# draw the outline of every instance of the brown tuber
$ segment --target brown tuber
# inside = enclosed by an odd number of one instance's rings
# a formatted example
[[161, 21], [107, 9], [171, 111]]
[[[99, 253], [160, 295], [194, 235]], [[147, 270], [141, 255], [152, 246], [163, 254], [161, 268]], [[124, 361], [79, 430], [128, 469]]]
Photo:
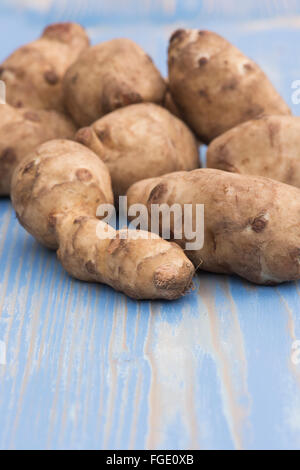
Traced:
[[264, 116], [264, 117], [246, 122], [228, 131], [212, 141], [207, 150], [207, 167], [243, 174], [258, 175], [274, 179], [300, 188], [300, 117], [288, 116]]
[[66, 106], [78, 126], [87, 126], [106, 114], [119, 108], [133, 104], [144, 102], [153, 102], [159, 104], [163, 102], [166, 86], [164, 80], [148, 55], [135, 43], [128, 39], [115, 39], [110, 41], [104, 42], [92, 47], [79, 57], [77, 61], [70, 67], [64, 78], [64, 90]]
[[199, 159], [197, 143], [192, 133], [184, 123], [160, 106], [150, 103], [143, 103], [125, 107], [115, 111], [101, 118], [90, 126], [79, 130], [76, 137], [77, 141], [85, 145], [95, 152], [107, 165], [111, 175], [114, 194], [116, 198], [120, 195], [124, 195], [129, 187], [137, 181], [150, 177], [159, 176], [173, 171], [186, 170], [191, 170], [199, 167]]
[[182, 29], [176, 31], [170, 38], [168, 63], [169, 67], [169, 86], [174, 100], [183, 118], [194, 131], [202, 142], [207, 143], [234, 126], [263, 114], [291, 114], [288, 106], [280, 96], [259, 66], [226, 40], [217, 34], [209, 31], [203, 31]]
[[[19, 221], [38, 241], [50, 248], [57, 250], [58, 257], [64, 267], [72, 276], [85, 281], [105, 283], [135, 299], [175, 299], [183, 295], [190, 286], [194, 270], [193, 266], [179, 247], [162, 239], [154, 234], [150, 240], [148, 232], [129, 230], [126, 239], [124, 230], [117, 231], [95, 217], [99, 204], [112, 204], [113, 198], [109, 172], [103, 162], [91, 151], [78, 143], [65, 140], [53, 140], [41, 145], [20, 164], [14, 174], [12, 186], [12, 202]], [[107, 238], [109, 233], [113, 238]]]
[[[235, 174], [213, 169], [199, 169], [189, 172], [180, 172], [138, 182], [128, 190], [128, 204], [146, 204], [151, 214], [151, 204], [181, 204], [192, 204], [194, 208], [196, 204], [204, 204], [204, 245], [202, 249], [186, 252], [187, 256], [193, 261], [195, 266], [203, 270], [219, 273], [234, 273], [257, 284], [273, 284], [300, 279], [300, 189], [267, 178]], [[174, 240], [184, 247], [186, 241], [184, 237], [180, 240]], [[173, 224], [170, 232], [174, 232]]]
[[26, 109], [18, 109], [6, 104], [0, 104], [0, 196], [5, 196], [9, 195], [12, 175], [14, 170], [18, 164], [28, 153], [33, 151], [37, 146], [46, 141], [56, 138], [74, 138], [76, 130], [71, 120], [56, 111], [50, 111]]
[[17, 107], [26, 107], [40, 109], [52, 109], [63, 112], [64, 108], [62, 93], [62, 79], [67, 69], [89, 45], [89, 40], [83, 28], [79, 25], [75, 23], [59, 23], [48, 25], [40, 38], [28, 44], [21, 47], [11, 54], [1, 65], [0, 79], [4, 81], [6, 85], [6, 97], [7, 103]]

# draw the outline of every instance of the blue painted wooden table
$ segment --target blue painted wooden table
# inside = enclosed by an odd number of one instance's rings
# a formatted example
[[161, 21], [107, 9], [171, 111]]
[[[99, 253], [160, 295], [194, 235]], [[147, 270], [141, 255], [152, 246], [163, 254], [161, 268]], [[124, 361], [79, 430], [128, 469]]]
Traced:
[[[135, 302], [105, 286], [82, 283], [70, 278], [59, 265], [54, 254], [40, 246], [18, 225], [9, 200], [1, 199], [0, 205], [0, 448], [33, 449], [125, 449], [164, 448], [169, 449], [300, 448], [300, 352], [300, 284], [292, 283], [275, 288], [254, 286], [237, 278], [201, 273], [195, 278], [193, 292], [178, 302]], [[149, 52], [165, 75], [167, 39], [173, 29], [182, 26], [212, 29], [225, 36], [261, 65], [292, 108], [299, 115], [298, 105], [292, 103], [292, 82], [300, 78], [298, 47], [300, 40], [300, 8], [293, 2], [272, 2], [238, 2], [188, 1], [140, 2], [84, 2], [78, 0], [65, 7], [66, 2], [1, 1], [0, 12], [1, 60], [17, 46], [38, 36], [44, 25], [51, 21], [71, 19], [80, 20], [88, 27], [93, 43], [114, 37], [129, 36]]]

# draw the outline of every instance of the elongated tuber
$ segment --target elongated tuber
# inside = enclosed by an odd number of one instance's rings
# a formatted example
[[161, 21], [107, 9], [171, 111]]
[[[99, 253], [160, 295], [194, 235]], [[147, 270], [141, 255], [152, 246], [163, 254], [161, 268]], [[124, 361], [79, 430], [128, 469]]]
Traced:
[[169, 68], [169, 85], [173, 98], [185, 120], [204, 143], [208, 143], [219, 135], [243, 122], [247, 121], [263, 114], [291, 114], [288, 106], [280, 96], [259, 66], [226, 40], [217, 34], [209, 31], [180, 29], [174, 32], [170, 39], [168, 60]]
[[46, 246], [56, 250], [61, 263], [69, 273], [80, 280], [105, 283], [131, 297], [139, 299], [175, 299], [184, 294], [190, 285], [194, 270], [193, 266], [179, 247], [154, 235], [149, 240], [149, 233], [131, 230], [127, 231], [121, 230], [117, 232], [111, 227], [94, 217], [99, 204], [109, 204], [113, 202], [113, 197], [109, 173], [104, 163], [91, 151], [78, 143], [65, 140], [53, 140], [41, 145], [20, 164], [14, 173], [12, 187], [12, 201], [19, 221], [29, 233]]
[[[201, 169], [188, 172], [181, 172], [138, 182], [128, 190], [128, 204], [142, 203], [147, 205], [150, 215], [152, 204], [184, 205], [191, 204], [195, 210], [195, 204], [204, 204], [204, 245], [202, 249], [186, 252], [195, 265], [204, 270], [219, 273], [235, 273], [255, 283], [262, 284], [275, 284], [287, 281], [300, 279], [300, 189], [266, 178], [235, 174], [212, 169]], [[183, 237], [176, 241], [184, 248], [187, 240]], [[173, 224], [170, 233], [174, 233]]]
[[173, 171], [186, 170], [191, 170], [199, 167], [199, 159], [197, 143], [192, 133], [183, 122], [161, 107], [150, 103], [143, 103], [125, 107], [115, 111], [101, 118], [90, 126], [79, 130], [76, 137], [78, 141], [93, 150], [108, 166], [112, 179], [112, 185], [115, 196], [124, 195], [129, 187], [135, 182], [149, 177], [162, 175]]

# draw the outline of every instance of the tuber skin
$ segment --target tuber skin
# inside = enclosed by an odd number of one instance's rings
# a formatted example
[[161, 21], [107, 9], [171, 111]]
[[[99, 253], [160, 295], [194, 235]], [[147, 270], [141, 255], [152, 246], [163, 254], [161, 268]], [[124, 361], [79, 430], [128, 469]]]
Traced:
[[16, 107], [26, 107], [38, 109], [56, 110], [64, 113], [64, 107], [62, 91], [62, 79], [67, 69], [89, 45], [89, 40], [84, 30], [79, 24], [73, 23], [58, 23], [52, 24], [45, 28], [40, 38], [28, 44], [21, 47], [11, 54], [0, 66], [0, 79], [4, 81], [6, 85], [6, 102]]
[[166, 79], [166, 90], [163, 102], [163, 107], [165, 108], [175, 116], [180, 119], [184, 120], [179, 108], [175, 102], [171, 92], [168, 79]]
[[169, 85], [173, 98], [186, 122], [194, 131], [202, 142], [207, 144], [224, 132], [244, 122], [264, 114], [289, 115], [290, 111], [287, 105], [280, 96], [259, 66], [226, 40], [217, 34], [209, 31], [204, 31], [181, 29], [174, 32], [170, 39], [168, 59], [169, 79]]
[[238, 126], [228, 131], [210, 143], [207, 152], [207, 167], [243, 174], [258, 175], [274, 179], [300, 188], [300, 118], [289, 116], [265, 116], [259, 119], [249, 121]]
[[183, 120], [183, 118], [179, 108], [175, 102], [169, 90], [167, 90], [167, 91], [164, 98], [163, 107], [165, 108], [175, 116], [180, 119]]
[[[193, 266], [179, 247], [152, 234], [152, 239], [141, 238], [146, 232], [129, 230], [127, 239], [121, 237], [125, 229], [116, 232], [112, 227], [94, 217], [99, 204], [112, 204], [113, 198], [109, 173], [104, 163], [91, 151], [78, 143], [66, 140], [53, 140], [41, 145], [18, 166], [13, 176], [12, 191], [12, 202], [21, 225], [39, 241], [46, 246], [57, 251], [58, 258], [69, 274], [83, 281], [104, 283], [136, 299], [175, 299], [185, 294], [190, 286], [194, 270]], [[108, 232], [116, 236], [112, 239], [100, 238], [97, 234]]]
[[64, 91], [66, 107], [77, 124], [82, 127], [89, 125], [101, 117], [119, 108], [133, 104], [144, 102], [153, 102], [159, 104], [163, 102], [166, 89], [166, 85], [164, 80], [150, 58], [139, 46], [129, 39], [115, 39], [110, 41], [104, 42], [92, 47], [78, 58], [76, 62], [69, 68], [64, 78]]
[[19, 109], [13, 107], [7, 104], [0, 104], [0, 196], [6, 196], [10, 194], [10, 190], [12, 175], [14, 170], [21, 160], [37, 146], [46, 141], [56, 138], [66, 138], [71, 139], [75, 137], [76, 129], [72, 121], [64, 115], [55, 111], [35, 110], [25, 108]]
[[[142, 203], [148, 205], [149, 215], [151, 211], [151, 204], [192, 204], [195, 209], [195, 204], [204, 204], [204, 245], [202, 249], [186, 252], [187, 256], [193, 261], [194, 265], [202, 270], [218, 273], [236, 274], [254, 283], [269, 285], [300, 279], [300, 189], [267, 178], [236, 174], [214, 169], [200, 169], [189, 172], [180, 172], [138, 182], [128, 190], [128, 204]], [[176, 240], [184, 249], [186, 239]]]
[[141, 103], [117, 110], [103, 117], [88, 127], [80, 129], [76, 136], [76, 140], [93, 150], [107, 165], [111, 174], [113, 190], [115, 197], [126, 194], [129, 187], [134, 183], [145, 178], [163, 175], [170, 172], [182, 170], [190, 170], [200, 167], [197, 143], [192, 133], [184, 123], [160, 106], [150, 103]]

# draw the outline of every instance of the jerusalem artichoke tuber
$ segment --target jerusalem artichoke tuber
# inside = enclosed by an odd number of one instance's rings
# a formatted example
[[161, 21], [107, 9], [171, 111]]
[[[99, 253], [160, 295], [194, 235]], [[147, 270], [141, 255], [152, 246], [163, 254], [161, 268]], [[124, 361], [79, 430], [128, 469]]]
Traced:
[[90, 126], [79, 130], [76, 137], [77, 141], [85, 145], [95, 152], [108, 166], [112, 179], [112, 185], [115, 196], [124, 195], [129, 187], [135, 182], [148, 177], [159, 176], [173, 171], [190, 170], [200, 167], [197, 143], [192, 133], [184, 123], [162, 107], [151, 103], [141, 103], [117, 110], [101, 118]]
[[[253, 282], [260, 284], [275, 284], [287, 281], [300, 279], [300, 233], [299, 229], [300, 217], [300, 189], [267, 178], [242, 175], [211, 169], [201, 169], [188, 172], [179, 172], [138, 182], [128, 190], [128, 205], [139, 203], [147, 205], [150, 215], [152, 204], [167, 204], [169, 207], [177, 203], [182, 207], [186, 204], [190, 204], [195, 208], [196, 204], [204, 204], [204, 246], [200, 249], [186, 252], [190, 259], [201, 269], [218, 273], [235, 273]], [[184, 248], [187, 242], [184, 236], [176, 241]], [[174, 233], [173, 222], [171, 226], [171, 233]]]
[[109, 285], [133, 298], [142, 299], [153, 299], [157, 298], [174, 299], [184, 294], [190, 285], [194, 270], [193, 266], [179, 247], [154, 235], [149, 240], [149, 233], [131, 230], [118, 232], [95, 217], [97, 207], [101, 204], [111, 204], [113, 199], [109, 173], [104, 163], [91, 151], [78, 143], [65, 140], [53, 140], [41, 145], [20, 164], [14, 173], [12, 187], [12, 201], [19, 221], [35, 238], [49, 248], [58, 249], [58, 256], [62, 264], [69, 273], [80, 280], [101, 282]]
[[79, 24], [73, 23], [59, 23], [52, 24], [45, 28], [40, 38], [28, 44], [21, 47], [11, 54], [0, 66], [0, 79], [4, 81], [6, 85], [6, 97], [7, 103], [17, 107], [26, 107], [40, 109], [52, 109], [64, 112], [64, 106], [62, 96], [62, 79], [67, 69], [89, 45], [89, 40], [84, 30]]
[[291, 114], [288, 106], [280, 96], [259, 66], [226, 40], [217, 34], [209, 31], [181, 29], [174, 32], [170, 38], [168, 63], [169, 67], [169, 86], [174, 100], [181, 114], [203, 143], [207, 143], [234, 126], [263, 114], [278, 114], [282, 115]]
[[15, 168], [22, 159], [37, 146], [46, 141], [56, 138], [73, 138], [75, 134], [76, 130], [71, 120], [62, 114], [55, 111], [35, 110], [26, 108], [18, 109], [6, 104], [0, 104], [0, 111], [0, 195], [9, 195], [12, 175]]
[[272, 116], [264, 116], [258, 119], [248, 121], [228, 131], [212, 141], [207, 150], [207, 167], [243, 174], [263, 176], [289, 184], [300, 188], [300, 117], [274, 115]]
[[64, 90], [66, 106], [76, 123], [80, 126], [87, 126], [103, 116], [121, 107], [143, 102], [153, 102], [159, 104], [163, 102], [166, 86], [165, 82], [149, 56], [135, 43], [128, 39], [115, 39], [110, 41], [104, 42], [90, 48], [83, 54], [78, 59], [68, 70], [64, 78]]

